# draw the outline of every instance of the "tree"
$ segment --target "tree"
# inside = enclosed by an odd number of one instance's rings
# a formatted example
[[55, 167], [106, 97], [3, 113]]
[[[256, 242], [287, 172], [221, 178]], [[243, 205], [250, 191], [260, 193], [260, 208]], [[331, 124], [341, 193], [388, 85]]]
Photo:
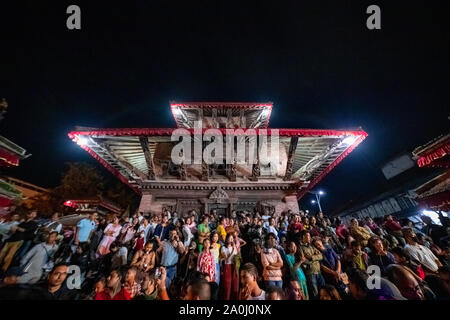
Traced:
[[112, 175], [104, 176], [100, 170], [90, 164], [84, 163], [67, 163], [68, 168], [62, 175], [60, 185], [52, 189], [49, 194], [41, 195], [34, 197], [32, 208], [38, 210], [41, 216], [49, 216], [54, 212], [66, 213], [74, 210], [63, 205], [65, 201], [73, 199], [83, 199], [96, 198], [100, 197], [116, 204], [124, 210], [130, 206], [131, 212], [137, 208], [138, 202], [138, 197], [131, 189], [116, 180]]
[[130, 211], [133, 212], [133, 209], [136, 209], [138, 204], [138, 198], [135, 192], [134, 192], [129, 188], [123, 184], [119, 182], [114, 179], [116, 181], [111, 181], [110, 185], [104, 194], [105, 199], [107, 199], [113, 202], [118, 205], [125, 210], [129, 205], [132, 210]]
[[105, 179], [94, 166], [84, 163], [67, 163], [69, 168], [63, 175], [60, 185], [53, 190], [55, 195], [65, 200], [77, 198], [87, 198], [101, 196], [105, 190]]

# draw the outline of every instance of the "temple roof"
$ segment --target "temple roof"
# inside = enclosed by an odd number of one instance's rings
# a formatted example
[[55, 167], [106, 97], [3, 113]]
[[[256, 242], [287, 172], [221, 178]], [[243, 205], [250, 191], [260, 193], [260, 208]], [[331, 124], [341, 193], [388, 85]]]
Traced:
[[[208, 186], [220, 185], [225, 188], [243, 188], [247, 190], [254, 188], [265, 188], [294, 189], [299, 199], [322, 179], [366, 138], [367, 134], [363, 129], [349, 130], [303, 129], [255, 129], [253, 134], [258, 134], [263, 131], [269, 135], [278, 133], [280, 144], [280, 169], [274, 174], [268, 174], [262, 166], [261, 174], [257, 180], [251, 180], [252, 170], [252, 165], [236, 165], [234, 179], [229, 178], [226, 167], [217, 166], [212, 169], [213, 174], [205, 181], [202, 175], [202, 165], [185, 165], [185, 175], [179, 175], [180, 168], [173, 164], [170, 158], [171, 151], [176, 142], [171, 141], [171, 136], [176, 128], [119, 128], [115, 129], [87, 128], [78, 127], [75, 131], [69, 132], [69, 137], [78, 144], [123, 182], [139, 193], [146, 188], [201, 188]], [[194, 129], [185, 129], [189, 134], [193, 134]], [[227, 129], [219, 128], [221, 132], [225, 135]], [[288, 161], [292, 167], [288, 175]]]
[[255, 102], [176, 102], [172, 101], [170, 104], [174, 118], [178, 127], [193, 128], [195, 121], [202, 121], [203, 128], [267, 128], [268, 126], [273, 104], [272, 102], [263, 102], [259, 103]]
[[417, 161], [419, 167], [439, 167], [450, 168], [450, 134], [445, 134], [447, 135], [442, 135], [434, 139], [423, 145], [418, 147], [412, 152], [414, 157]]
[[27, 159], [32, 154], [27, 154], [25, 149], [24, 149], [8, 139], [0, 135], [0, 166], [4, 166], [8, 167], [13, 166], [19, 166], [19, 160]]

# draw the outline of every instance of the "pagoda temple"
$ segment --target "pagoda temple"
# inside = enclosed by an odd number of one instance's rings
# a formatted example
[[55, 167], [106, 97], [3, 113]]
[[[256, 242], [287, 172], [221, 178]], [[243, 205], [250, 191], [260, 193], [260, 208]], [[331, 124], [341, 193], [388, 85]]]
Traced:
[[[106, 129], [78, 127], [69, 133], [69, 137], [98, 161], [120, 180], [141, 195], [140, 212], [157, 215], [167, 209], [183, 215], [192, 210], [203, 213], [215, 210], [219, 214], [227, 215], [233, 211], [245, 210], [252, 211], [256, 208], [265, 214], [278, 215], [288, 210], [299, 212], [298, 200], [311, 190], [367, 137], [367, 133], [360, 128], [353, 130], [305, 129], [273, 129], [268, 127], [273, 103], [191, 102], [171, 102], [170, 106], [178, 128], [110, 128]], [[210, 164], [203, 159], [199, 162], [185, 161], [178, 163], [173, 160], [173, 152], [179, 141], [173, 138], [174, 134], [181, 131], [192, 138], [192, 152], [186, 153], [191, 157], [206, 150], [209, 144], [217, 142], [217, 138], [208, 140], [203, 138], [202, 134], [207, 135], [213, 128], [215, 133], [223, 133], [223, 149], [227, 142], [226, 134], [232, 131], [236, 136], [243, 136], [246, 143], [252, 140], [260, 141], [262, 136], [277, 137], [277, 162], [275, 167], [261, 161], [257, 158], [256, 162], [231, 162], [223, 161]], [[236, 155], [236, 143], [232, 136], [232, 157]], [[275, 143], [271, 139], [270, 146]]]

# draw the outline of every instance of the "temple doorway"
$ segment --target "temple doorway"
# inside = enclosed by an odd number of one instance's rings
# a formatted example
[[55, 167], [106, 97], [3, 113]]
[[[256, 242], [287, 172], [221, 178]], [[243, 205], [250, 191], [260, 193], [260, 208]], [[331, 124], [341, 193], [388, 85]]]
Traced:
[[229, 216], [230, 212], [229, 211], [229, 204], [216, 204], [212, 203], [214, 204], [209, 204], [208, 213], [211, 213], [212, 210], [216, 210], [217, 214], [220, 216]]

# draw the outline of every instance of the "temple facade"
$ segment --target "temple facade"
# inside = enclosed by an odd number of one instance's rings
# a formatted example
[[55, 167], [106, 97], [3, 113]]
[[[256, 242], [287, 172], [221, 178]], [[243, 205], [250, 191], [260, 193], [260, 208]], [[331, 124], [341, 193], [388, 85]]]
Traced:
[[[273, 106], [272, 102], [260, 103], [200, 102], [170, 102], [177, 128], [115, 128], [103, 129], [78, 127], [68, 134], [70, 138], [95, 158], [107, 169], [141, 196], [139, 211], [157, 215], [166, 209], [183, 215], [192, 210], [202, 213], [216, 210], [218, 214], [228, 215], [234, 210], [246, 210], [253, 211], [256, 207], [260, 212], [270, 215], [278, 215], [287, 210], [298, 212], [298, 200], [306, 194], [366, 138], [367, 134], [360, 128], [352, 130], [306, 129], [273, 129], [268, 127]], [[216, 158], [213, 163], [204, 157], [195, 157], [211, 149], [213, 143], [216, 149], [212, 153]], [[262, 141], [266, 141], [268, 163], [263, 161], [260, 155]], [[245, 161], [237, 161], [239, 143], [244, 143]], [[188, 139], [190, 145], [179, 152], [180, 137]], [[174, 154], [182, 157], [183, 161], [174, 161]], [[251, 158], [253, 147], [255, 156]]]

